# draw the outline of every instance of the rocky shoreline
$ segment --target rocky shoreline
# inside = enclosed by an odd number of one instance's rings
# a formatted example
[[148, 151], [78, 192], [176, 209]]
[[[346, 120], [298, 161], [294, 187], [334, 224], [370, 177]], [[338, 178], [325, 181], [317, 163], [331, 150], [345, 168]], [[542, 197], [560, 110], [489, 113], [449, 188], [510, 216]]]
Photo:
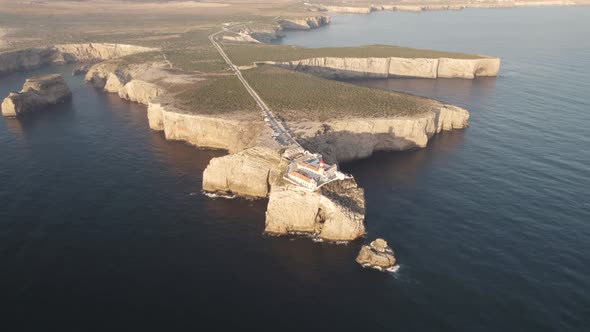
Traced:
[[119, 58], [128, 55], [144, 52], [154, 51], [158, 49], [123, 44], [98, 43], [90, 43], [86, 44], [70, 44], [56, 45], [12, 51], [0, 52], [0, 76], [17, 71], [24, 71], [36, 69], [51, 64], [62, 64], [80, 62], [95, 62]]
[[[283, 180], [286, 162], [282, 157], [284, 151], [278, 143], [272, 140], [270, 129], [259, 116], [249, 114], [242, 116], [212, 115], [189, 113], [177, 107], [173, 91], [178, 87], [192, 84], [201, 79], [189, 73], [170, 70], [169, 63], [159, 61], [131, 64], [114, 60], [119, 57], [140, 52], [154, 51], [155, 49], [112, 44], [76, 44], [10, 52], [0, 54], [0, 74], [12, 70], [33, 69], [48, 63], [99, 62], [89, 68], [85, 78], [92, 85], [107, 92], [116, 93], [122, 98], [147, 105], [147, 115], [150, 128], [164, 133], [166, 139], [183, 141], [198, 147], [228, 150], [228, 155], [212, 159], [203, 174], [203, 191], [213, 193], [234, 195], [251, 198], [268, 198], [265, 225], [265, 231], [272, 234], [306, 233], [320, 239], [331, 241], [349, 241], [364, 236], [365, 201], [363, 189], [358, 186], [352, 177], [331, 183], [314, 192], [307, 192]], [[298, 139], [305, 149], [322, 154], [329, 163], [339, 163], [370, 157], [375, 151], [397, 151], [425, 147], [430, 138], [441, 131], [466, 128], [470, 113], [458, 107], [433, 101], [431, 109], [415, 116], [380, 118], [342, 118], [323, 121], [284, 121], [287, 130], [295, 131], [303, 127], [311, 129], [299, 134]], [[339, 68], [369, 77], [389, 76], [395, 66], [393, 59], [345, 59], [304, 60], [286, 65], [296, 70], [315, 64], [332, 65], [331, 70]], [[456, 67], [467, 72], [455, 76], [471, 78], [498, 72], [480, 64], [491, 59], [475, 59], [470, 64]], [[428, 62], [424, 59], [405, 59], [405, 66], [410, 69], [417, 63]], [[304, 23], [310, 26], [309, 21], [290, 21], [295, 28], [305, 28]], [[444, 59], [428, 60], [439, 68]], [[424, 76], [422, 68], [415, 73], [407, 72], [406, 75]], [[442, 77], [437, 70], [435, 77]]]
[[[88, 72], [85, 78], [95, 86], [119, 94], [123, 99], [127, 95], [140, 95], [146, 97], [134, 100], [147, 105], [147, 113], [150, 129], [162, 131], [166, 139], [183, 141], [194, 146], [228, 150], [228, 155], [212, 159], [203, 174], [203, 190], [207, 192], [253, 198], [269, 198], [264, 230], [273, 234], [306, 233], [325, 240], [336, 241], [349, 241], [364, 235], [364, 201], [363, 192], [352, 179], [342, 181], [312, 193], [302, 191], [282, 180], [286, 164], [280, 146], [270, 138], [271, 134], [262, 119], [250, 116], [234, 117], [208, 115], [187, 113], [176, 107], [173, 96], [156, 93], [152, 87], [157, 84], [139, 79], [142, 75], [162, 65], [157, 63], [152, 64], [152, 69], [132, 70], [123, 70], [127, 75], [121, 75], [122, 68], [102, 64], [94, 65]], [[401, 151], [414, 148], [425, 147], [430, 138], [441, 131], [466, 128], [470, 113], [458, 107], [437, 102], [431, 110], [414, 117], [335, 119], [323, 122], [284, 122], [287, 128], [295, 129], [299, 126], [310, 128], [309, 133], [300, 136], [300, 142], [305, 148], [322, 154], [326, 160], [332, 163], [351, 161], [370, 157], [375, 151]], [[312, 128], [331, 128], [321, 133]], [[114, 72], [119, 72], [115, 79]]]
[[427, 78], [456, 78], [473, 79], [477, 77], [497, 76], [500, 68], [500, 59], [485, 57], [474, 59], [430, 58], [400, 58], [396, 57], [380, 58], [373, 58], [323, 57], [284, 62], [262, 62], [288, 69], [304, 72], [331, 79], [383, 78], [398, 77]]
[[471, 8], [513, 8], [527, 6], [569, 6], [578, 5], [575, 1], [563, 0], [556, 0], [554, 1], [536, 1], [522, 2], [512, 1], [488, 3], [483, 2], [477, 3], [438, 4], [427, 4], [423, 5], [417, 4], [408, 4], [386, 5], [374, 4], [362, 7], [358, 6], [330, 5], [316, 4], [306, 4], [308, 10], [318, 12], [340, 13], [347, 14], [370, 14], [374, 12], [387, 11], [417, 12], [430, 11], [453, 10], [461, 10]]

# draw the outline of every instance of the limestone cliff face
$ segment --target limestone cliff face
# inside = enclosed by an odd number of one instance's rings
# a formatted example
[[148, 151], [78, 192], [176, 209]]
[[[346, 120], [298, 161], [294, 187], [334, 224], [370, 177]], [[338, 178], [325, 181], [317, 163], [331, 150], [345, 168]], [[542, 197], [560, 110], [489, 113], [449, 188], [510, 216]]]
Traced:
[[76, 62], [86, 62], [107, 60], [114, 59], [133, 54], [154, 51], [158, 49], [124, 44], [102, 43], [89, 43], [87, 44], [69, 44], [55, 45], [51, 47], [56, 54], [56, 59], [62, 57], [65, 63]]
[[276, 186], [272, 188], [266, 213], [265, 231], [269, 233], [280, 234], [298, 233], [299, 232], [308, 233], [326, 240], [339, 241], [353, 240], [365, 234], [364, 220], [365, 204], [363, 190], [357, 186], [353, 179], [347, 179], [333, 182], [323, 187], [317, 192], [306, 192], [292, 185]]
[[149, 80], [168, 79], [183, 83], [191, 82], [190, 80], [186, 81], [185, 75], [172, 75], [162, 70], [165, 64], [160, 62], [154, 62], [130, 65], [121, 63], [117, 61], [106, 61], [93, 65], [86, 74], [85, 80], [97, 88], [101, 88], [108, 92], [117, 93], [121, 98], [147, 105], [152, 100], [167, 93], [166, 89], [159, 85], [148, 81]]
[[472, 60], [442, 58], [439, 60], [438, 71], [438, 77], [443, 78], [461, 78], [472, 79], [476, 77], [489, 76], [497, 76], [500, 65], [500, 60], [496, 58], [488, 58]]
[[150, 83], [140, 80], [136, 80], [134, 79], [125, 84], [124, 86], [119, 88], [118, 91], [119, 96], [124, 99], [136, 102], [146, 105], [152, 100], [159, 96], [163, 95], [166, 91], [162, 88], [152, 83]]
[[148, 105], [148, 118], [151, 129], [164, 131], [166, 138], [172, 140], [180, 140], [199, 147], [203, 147], [221, 149], [226, 149], [231, 153], [235, 153], [246, 149], [254, 145], [264, 125], [262, 121], [242, 120], [187, 113], [182, 112], [171, 105], [151, 101]]
[[87, 44], [76, 44], [56, 45], [45, 47], [11, 51], [0, 53], [0, 75], [6, 74], [11, 72], [35, 69], [50, 64], [55, 63], [92, 62], [113, 59], [132, 54], [144, 52], [154, 51], [158, 49], [130, 45], [98, 43], [91, 43]]
[[227, 194], [231, 193], [245, 197], [262, 198], [267, 197], [272, 185], [280, 181], [282, 166], [281, 155], [279, 151], [259, 146], [257, 146], [238, 153], [217, 158], [212, 159], [203, 174], [203, 190], [210, 192]]
[[0, 75], [1, 75], [17, 71], [35, 69], [48, 64], [52, 62], [53, 50], [46, 48], [32, 48], [23, 50], [11, 51], [0, 53]]
[[50, 74], [28, 78], [25, 82], [22, 89], [19, 93], [12, 93], [2, 101], [2, 114], [5, 116], [17, 116], [21, 114], [40, 110], [50, 105], [56, 104], [72, 96], [71, 92], [62, 76], [58, 74]]
[[263, 62], [284, 68], [305, 72], [328, 78], [376, 78], [399, 77], [438, 78], [466, 78], [471, 79], [482, 76], [497, 76], [500, 66], [500, 59], [496, 58], [461, 59], [439, 58], [434, 59], [424, 58], [400, 58], [396, 57], [382, 58], [344, 58], [323, 57], [283, 62]]
[[476, 2], [472, 3], [456, 4], [450, 4], [406, 5], [402, 4], [394, 5], [373, 5], [366, 7], [329, 6], [325, 5], [318, 5], [308, 4], [307, 6], [310, 11], [323, 11], [341, 13], [368, 14], [375, 11], [399, 11], [416, 12], [429, 11], [452, 10], [461, 10], [467, 8], [509, 8], [521, 6], [557, 6], [576, 5], [575, 1], [561, 0], [557, 0], [555, 1], [538, 1], [516, 2], [484, 2], [480, 3]]
[[[314, 136], [303, 136], [299, 141], [308, 149], [322, 153], [328, 162], [345, 162], [370, 157], [375, 151], [400, 151], [418, 147], [421, 148], [426, 146], [429, 139], [435, 134], [445, 130], [466, 128], [469, 115], [467, 111], [456, 106], [440, 104], [430, 111], [418, 116], [412, 117], [386, 118], [356, 118], [331, 120], [325, 123], [330, 129], [325, 133]], [[319, 127], [319, 123], [314, 126]]]
[[320, 27], [326, 25], [330, 24], [330, 17], [325, 15], [319, 15], [321, 16], [316, 16], [304, 18], [292, 18], [280, 19], [278, 22], [282, 29], [287, 30], [308, 30]]
[[161, 78], [164, 76], [172, 76], [168, 74], [160, 72], [159, 75], [145, 75], [156, 69], [161, 68], [168, 65], [162, 62], [148, 62], [140, 64], [124, 64], [117, 60], [111, 60], [98, 63], [91, 66], [86, 73], [85, 80], [97, 88], [103, 89], [108, 92], [117, 93], [129, 82], [134, 79], [138, 79], [146, 81], [150, 78], [155, 79]]
[[330, 23], [330, 17], [326, 15], [318, 15], [314, 16], [299, 18], [286, 18], [278, 19], [276, 24], [261, 24], [242, 27], [232, 30], [239, 35], [237, 36], [224, 36], [223, 39], [228, 41], [239, 42], [256, 42], [269, 43], [277, 39], [284, 37], [284, 30], [308, 30], [317, 28], [326, 25]]

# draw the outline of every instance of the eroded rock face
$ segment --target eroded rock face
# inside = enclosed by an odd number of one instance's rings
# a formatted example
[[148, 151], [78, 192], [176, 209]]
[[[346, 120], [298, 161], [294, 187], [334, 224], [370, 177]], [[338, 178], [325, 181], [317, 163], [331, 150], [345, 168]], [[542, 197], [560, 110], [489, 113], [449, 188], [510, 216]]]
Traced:
[[381, 269], [387, 269], [391, 268], [396, 264], [396, 260], [394, 256], [393, 251], [388, 245], [386, 241], [380, 238], [378, 238], [370, 243], [370, 245], [363, 245], [355, 261], [360, 264], [364, 267], [369, 267]]
[[302, 18], [280, 19], [278, 22], [282, 29], [289, 30], [308, 30], [320, 27], [321, 26], [328, 25], [330, 22], [330, 16], [321, 15], [317, 16]]
[[262, 62], [284, 68], [304, 72], [331, 79], [372, 78], [403, 77], [430, 78], [462, 78], [471, 79], [484, 76], [497, 76], [500, 66], [500, 59], [496, 58], [463, 59], [437, 58], [400, 58], [396, 57], [382, 58], [345, 58], [321, 57], [284, 62]]
[[281, 173], [281, 155], [279, 151], [274, 150], [262, 147], [254, 147], [238, 153], [212, 159], [203, 174], [203, 190], [209, 192], [225, 194], [235, 194], [241, 196], [256, 198], [262, 198], [267, 197], [271, 188], [271, 184], [275, 184], [280, 179]]
[[60, 64], [78, 62], [93, 62], [118, 58], [124, 56], [142, 52], [154, 51], [158, 49], [131, 45], [99, 43], [91, 43], [87, 44], [75, 44], [57, 45], [39, 48], [33, 48], [0, 53], [0, 75], [16, 71], [29, 70], [35, 69], [49, 64], [56, 63]]
[[184, 141], [195, 146], [202, 147], [222, 149], [226, 149], [231, 153], [236, 153], [246, 149], [254, 145], [264, 125], [261, 120], [242, 120], [227, 118], [185, 113], [175, 108], [169, 104], [154, 102], [148, 104], [148, 119], [151, 128], [155, 130], [163, 130], [167, 139]]
[[[328, 162], [346, 162], [370, 157], [375, 151], [401, 151], [417, 147], [421, 148], [426, 146], [430, 138], [443, 130], [461, 129], [467, 127], [469, 114], [466, 110], [452, 105], [440, 104], [430, 111], [415, 117], [371, 118], [361, 118], [339, 119], [328, 121], [322, 124], [315, 124], [316, 127], [323, 126], [330, 129], [322, 134], [311, 136], [302, 136], [300, 141], [308, 150], [320, 152]], [[314, 126], [314, 124], [308, 124], [308, 126]]]
[[40, 110], [46, 107], [63, 101], [71, 97], [71, 92], [64, 79], [60, 74], [51, 74], [28, 78], [25, 82], [22, 89], [19, 93], [11, 93], [4, 100], [2, 104], [2, 114], [5, 116], [17, 116], [21, 114]]
[[121, 87], [117, 89], [118, 93], [121, 98], [132, 101], [140, 103], [146, 105], [152, 100], [159, 96], [163, 95], [165, 92], [165, 90], [155, 84], [146, 82], [141, 80], [132, 80]]
[[308, 192], [291, 185], [276, 186], [272, 188], [266, 213], [265, 231], [273, 234], [308, 233], [323, 239], [333, 241], [347, 241], [356, 239], [365, 233], [364, 221], [365, 205], [363, 190], [357, 186], [353, 178], [344, 180], [335, 181], [324, 186], [317, 192]]
[[87, 62], [105, 60], [114, 59], [133, 54], [154, 51], [158, 49], [124, 44], [102, 43], [89, 43], [87, 44], [69, 44], [55, 45], [51, 47], [56, 52], [55, 58], [63, 57], [65, 63], [76, 62]]

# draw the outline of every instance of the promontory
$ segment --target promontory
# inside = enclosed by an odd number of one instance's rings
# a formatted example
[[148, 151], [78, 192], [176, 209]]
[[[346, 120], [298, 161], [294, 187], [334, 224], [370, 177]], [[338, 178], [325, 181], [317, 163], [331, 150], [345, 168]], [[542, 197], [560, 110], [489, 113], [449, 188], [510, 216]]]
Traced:
[[[93, 15], [106, 15], [100, 1], [92, 8], [76, 2], [66, 12], [60, 7], [55, 8], [56, 17], [72, 19], [69, 25], [53, 18], [50, 29], [38, 29], [39, 22], [24, 22], [9, 28], [13, 33], [28, 37], [0, 52], [0, 75], [51, 65], [76, 62], [91, 64], [84, 79], [93, 86], [131, 101], [147, 105], [147, 117], [150, 128], [162, 132], [166, 139], [183, 141], [196, 147], [227, 150], [227, 155], [211, 159], [203, 175], [202, 189], [207, 192], [268, 200], [264, 223], [266, 232], [273, 234], [304, 233], [321, 240], [348, 241], [361, 237], [366, 233], [364, 191], [351, 175], [341, 170], [341, 163], [371, 157], [376, 151], [398, 151], [425, 147], [431, 137], [442, 131], [466, 128], [468, 124], [469, 111], [439, 101], [398, 92], [367, 88], [337, 80], [343, 78], [381, 78], [402, 77], [475, 79], [499, 74], [500, 59], [487, 56], [382, 45], [329, 48], [310, 48], [269, 44], [290, 29], [309, 30], [332, 24], [325, 10], [312, 11], [301, 3], [287, 1], [288, 5], [271, 2], [252, 7], [239, 3], [226, 4], [193, 2], [149, 4], [151, 10], [160, 8], [158, 19], [139, 15], [143, 8], [135, 4], [109, 4], [112, 17], [124, 18], [134, 29], [122, 29], [99, 23], [82, 25], [78, 31], [71, 26]], [[71, 8], [83, 8], [85, 12], [74, 19]], [[20, 97], [12, 96], [8, 102], [17, 105]]]

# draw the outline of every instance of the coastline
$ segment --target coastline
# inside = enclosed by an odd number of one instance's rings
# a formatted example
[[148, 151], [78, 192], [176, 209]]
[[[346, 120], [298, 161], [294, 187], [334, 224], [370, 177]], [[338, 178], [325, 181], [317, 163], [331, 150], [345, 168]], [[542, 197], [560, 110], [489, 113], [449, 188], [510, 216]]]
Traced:
[[[80, 61], [102, 61], [90, 67], [85, 79], [94, 86], [107, 92], [117, 93], [120, 98], [148, 105], [147, 115], [150, 127], [154, 130], [163, 131], [166, 139], [182, 141], [201, 148], [226, 149], [229, 155], [212, 159], [203, 174], [203, 190], [213, 194], [233, 195], [251, 198], [269, 198], [269, 206], [266, 214], [265, 231], [275, 234], [308, 233], [315, 237], [330, 241], [350, 241], [364, 235], [364, 192], [353, 179], [323, 189], [318, 192], [304, 193], [295, 186], [282, 181], [285, 165], [281, 157], [283, 148], [270, 138], [271, 134], [261, 118], [245, 114], [242, 119], [215, 115], [190, 114], [175, 107], [177, 102], [174, 91], [199, 79], [197, 75], [166, 70], [171, 64], [167, 61], [146, 62], [130, 65], [115, 59], [122, 57], [112, 50], [127, 49], [116, 45], [82, 44], [68, 47], [55, 46], [48, 49], [67, 50], [56, 55], [41, 48], [39, 52], [42, 56], [33, 56], [34, 61], [25, 61], [28, 67], [33, 68], [49, 63], [64, 63]], [[444, 130], [462, 129], [466, 127], [469, 114], [466, 110], [430, 100], [434, 107], [415, 116], [397, 116], [382, 118], [349, 117], [345, 119], [311, 122], [289, 121], [283, 122], [287, 129], [293, 131], [300, 126], [308, 128], [331, 128], [323, 132], [312, 130], [298, 138], [306, 148], [322, 154], [329, 161], [333, 163], [369, 158], [375, 151], [398, 151], [425, 147], [432, 136]], [[474, 66], [466, 66], [471, 72], [452, 77], [475, 78]], [[357, 63], [353, 67], [363, 72], [363, 66]], [[152, 52], [155, 50], [138, 48], [139, 52]], [[369, 59], [364, 65], [371, 65], [376, 61]], [[93, 51], [106, 47], [107, 52]], [[19, 68], [23, 67], [11, 65], [5, 68]], [[30, 60], [30, 50], [24, 50]], [[432, 78], [442, 76], [437, 73]], [[410, 68], [415, 64], [406, 65]]]
[[350, 6], [334, 4], [335, 5], [325, 5], [321, 3], [316, 4], [310, 3], [306, 4], [307, 10], [320, 12], [346, 14], [370, 14], [375, 12], [388, 11], [415, 12], [452, 10], [475, 9], [514, 8], [524, 7], [553, 6], [586, 6], [590, 4], [566, 0], [562, 1], [558, 0], [556, 1], [544, 1], [514, 2], [465, 3], [443, 4], [402, 4], [398, 5], [376, 4], [369, 4], [365, 6]]

